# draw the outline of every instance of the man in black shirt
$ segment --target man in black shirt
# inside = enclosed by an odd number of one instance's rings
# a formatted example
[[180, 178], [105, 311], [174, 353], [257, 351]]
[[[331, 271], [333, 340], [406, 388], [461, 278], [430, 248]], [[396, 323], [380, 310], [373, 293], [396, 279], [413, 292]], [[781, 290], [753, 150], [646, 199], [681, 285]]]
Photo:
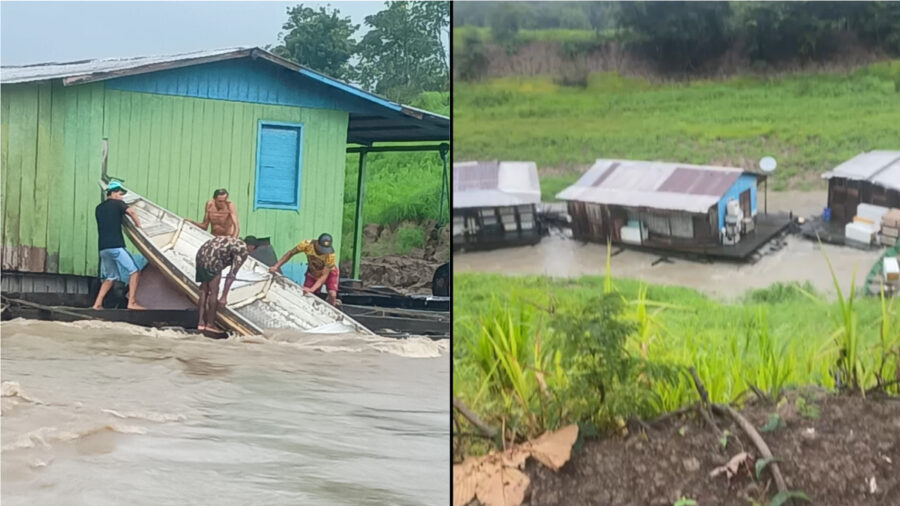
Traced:
[[277, 263], [278, 258], [273, 248], [267, 239], [260, 239], [253, 236], [248, 236], [243, 239], [248, 248], [251, 257], [270, 267]]
[[108, 185], [106, 193], [107, 199], [96, 207], [95, 214], [98, 227], [98, 246], [101, 266], [100, 273], [103, 280], [93, 307], [101, 310], [103, 301], [113, 284], [117, 280], [125, 281], [120, 274], [121, 269], [129, 274], [127, 282], [129, 288], [127, 308], [132, 309], [145, 309], [136, 303], [135, 298], [138, 284], [139, 272], [131, 255], [127, 252], [122, 231], [123, 218], [127, 213], [139, 229], [141, 225], [136, 214], [122, 199], [126, 192], [120, 183], [113, 181]]

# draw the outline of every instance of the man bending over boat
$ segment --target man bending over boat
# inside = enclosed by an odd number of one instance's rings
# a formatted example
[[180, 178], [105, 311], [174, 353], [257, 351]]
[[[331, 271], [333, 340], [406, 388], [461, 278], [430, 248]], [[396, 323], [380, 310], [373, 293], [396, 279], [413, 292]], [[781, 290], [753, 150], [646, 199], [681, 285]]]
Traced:
[[139, 271], [133, 259], [126, 249], [122, 230], [123, 218], [127, 214], [138, 228], [142, 227], [136, 213], [122, 199], [127, 192], [119, 182], [113, 181], [107, 187], [106, 194], [107, 198], [95, 208], [95, 216], [98, 228], [98, 245], [100, 260], [100, 270], [102, 281], [93, 309], [98, 310], [102, 308], [103, 300], [116, 280], [127, 282], [120, 274], [121, 270], [127, 272], [128, 296], [127, 309], [144, 309], [135, 300], [139, 278]]
[[235, 205], [228, 200], [228, 193], [226, 189], [218, 189], [214, 191], [213, 198], [206, 202], [203, 222], [199, 223], [189, 219], [185, 220], [199, 227], [205, 231], [211, 227], [211, 234], [218, 237], [223, 236], [238, 238], [239, 230], [237, 213]]
[[[245, 243], [237, 238], [229, 237], [216, 237], [201, 245], [196, 255], [196, 281], [200, 283], [198, 303], [198, 330], [216, 333], [225, 332], [215, 326], [215, 320], [218, 307], [226, 305], [228, 293], [239, 269], [250, 254]], [[230, 265], [221, 296], [218, 294], [222, 271]]]
[[336, 305], [336, 300], [338, 285], [339, 272], [335, 262], [335, 258], [331, 235], [324, 233], [316, 239], [302, 241], [294, 248], [285, 253], [277, 263], [269, 268], [269, 272], [274, 274], [280, 270], [281, 266], [298, 253], [306, 253], [308, 261], [303, 288], [304, 293], [317, 293], [324, 283], [328, 292], [328, 302], [332, 305]]

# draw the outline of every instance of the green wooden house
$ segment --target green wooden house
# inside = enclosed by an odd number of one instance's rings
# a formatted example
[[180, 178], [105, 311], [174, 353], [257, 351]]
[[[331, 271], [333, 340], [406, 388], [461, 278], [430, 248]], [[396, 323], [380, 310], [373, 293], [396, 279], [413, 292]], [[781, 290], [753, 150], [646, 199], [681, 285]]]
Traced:
[[[202, 218], [203, 206], [217, 188], [226, 188], [238, 209], [241, 235], [269, 236], [279, 255], [299, 241], [328, 231], [340, 242], [346, 152], [361, 152], [361, 167], [368, 149], [376, 150], [382, 142], [448, 141], [450, 119], [398, 104], [292, 63], [258, 48], [240, 48], [158, 57], [143, 57], [29, 65], [0, 68], [2, 119], [2, 270], [95, 277], [98, 270], [97, 237], [93, 209], [100, 202], [101, 144], [108, 139], [108, 175], [124, 180], [126, 186], [177, 214], [197, 220]], [[303, 255], [285, 273], [298, 280], [305, 270]]]

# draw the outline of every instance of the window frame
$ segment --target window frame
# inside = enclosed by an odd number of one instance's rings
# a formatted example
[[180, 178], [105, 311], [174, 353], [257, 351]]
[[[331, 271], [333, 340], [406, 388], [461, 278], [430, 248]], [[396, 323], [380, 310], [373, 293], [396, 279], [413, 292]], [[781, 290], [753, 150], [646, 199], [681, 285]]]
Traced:
[[[301, 202], [302, 168], [304, 124], [299, 122], [294, 123], [263, 120], [257, 120], [257, 136], [255, 178], [254, 183], [253, 210], [263, 209], [282, 210], [291, 210], [299, 213]], [[259, 198], [262, 138], [263, 128], [267, 126], [293, 128], [298, 131], [297, 161], [297, 185], [296, 204], [282, 204], [261, 202]]]

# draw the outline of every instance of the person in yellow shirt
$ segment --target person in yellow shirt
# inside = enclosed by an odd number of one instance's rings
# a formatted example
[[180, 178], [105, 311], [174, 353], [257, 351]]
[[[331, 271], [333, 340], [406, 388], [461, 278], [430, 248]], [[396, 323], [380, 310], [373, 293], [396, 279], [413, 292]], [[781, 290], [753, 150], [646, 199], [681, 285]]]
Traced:
[[323, 232], [318, 239], [304, 240], [298, 243], [296, 247], [285, 253], [277, 263], [269, 268], [269, 272], [273, 274], [279, 272], [280, 268], [294, 256], [299, 253], [306, 253], [308, 261], [303, 288], [304, 293], [317, 293], [324, 283], [328, 293], [327, 299], [330, 304], [335, 305], [338, 287], [339, 271], [335, 263], [335, 258], [331, 235]]

